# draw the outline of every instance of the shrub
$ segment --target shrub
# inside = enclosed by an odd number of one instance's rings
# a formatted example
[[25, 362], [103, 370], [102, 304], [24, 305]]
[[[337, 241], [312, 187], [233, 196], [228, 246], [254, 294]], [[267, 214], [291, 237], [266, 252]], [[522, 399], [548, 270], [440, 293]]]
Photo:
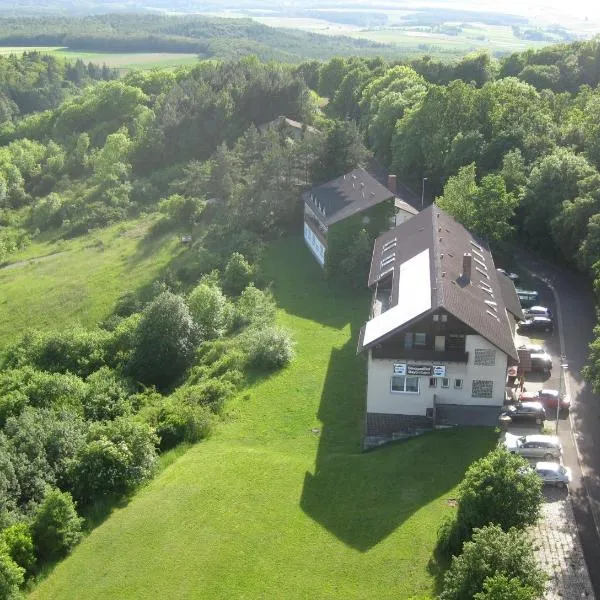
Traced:
[[191, 364], [199, 338], [196, 326], [182, 297], [164, 291], [144, 309], [135, 335], [135, 347], [132, 354], [131, 369], [134, 375], [146, 385], [155, 385], [160, 388], [164, 388], [173, 383]]
[[194, 321], [198, 327], [203, 339], [212, 339], [222, 336], [228, 327], [232, 311], [229, 303], [219, 287], [205, 283], [201, 283], [193, 289], [188, 298], [188, 304], [190, 312]]
[[56, 489], [49, 489], [46, 494], [43, 501], [35, 513], [32, 525], [32, 536], [37, 555], [41, 560], [50, 561], [58, 559], [64, 556], [77, 544], [81, 537], [82, 520], [77, 514], [75, 504], [69, 492], [62, 492]]
[[209, 436], [213, 426], [213, 415], [209, 407], [189, 404], [180, 402], [173, 399], [166, 399], [156, 406], [151, 408], [147, 417], [148, 421], [154, 428], [160, 440], [159, 448], [164, 451], [171, 448], [184, 441], [194, 443]]
[[222, 279], [223, 290], [230, 296], [237, 296], [248, 286], [252, 279], [253, 274], [253, 270], [251, 266], [242, 254], [234, 252], [227, 263]]
[[31, 375], [27, 384], [24, 388], [31, 405], [38, 407], [71, 408], [76, 411], [81, 410], [82, 401], [86, 393], [87, 387], [84, 381], [79, 377], [70, 373], [50, 373], [42, 371], [31, 370]]
[[29, 526], [25, 523], [18, 523], [9, 527], [2, 531], [1, 538], [12, 560], [27, 573], [32, 573], [35, 566], [36, 560], [31, 532]]
[[515, 529], [505, 532], [497, 525], [490, 525], [473, 531], [472, 541], [466, 542], [461, 555], [452, 559], [452, 563], [444, 578], [443, 590], [439, 600], [465, 600], [474, 598], [476, 594], [483, 591], [485, 579], [499, 575], [518, 580], [523, 587], [532, 589], [536, 597], [541, 596], [544, 588], [545, 574], [537, 567], [531, 542], [522, 531]]
[[459, 501], [458, 520], [469, 530], [491, 523], [498, 524], [505, 532], [512, 527], [523, 528], [536, 522], [539, 517], [542, 500], [542, 484], [540, 478], [531, 470], [526, 468], [528, 463], [521, 457], [510, 453], [503, 447], [498, 447], [486, 456], [473, 463], [467, 471], [460, 485], [458, 497]]
[[0, 547], [0, 599], [5, 600], [17, 600], [19, 597], [19, 588], [22, 584], [24, 580], [24, 570], [15, 563], [4, 548]]
[[249, 325], [267, 325], [275, 322], [276, 309], [276, 305], [270, 293], [257, 289], [253, 284], [249, 284], [242, 292], [236, 303], [235, 310], [234, 326], [237, 328], [245, 327]]
[[103, 367], [88, 377], [87, 382], [88, 387], [84, 403], [85, 418], [92, 421], [111, 420], [129, 413], [131, 408], [128, 398], [132, 391], [131, 387], [118, 374], [107, 367]]
[[156, 459], [155, 447], [158, 443], [158, 438], [147, 424], [136, 422], [124, 416], [113, 421], [92, 424], [86, 445], [77, 453], [71, 473], [72, 484], [76, 498], [86, 505], [104, 496], [121, 495], [131, 490], [151, 476], [154, 470]]
[[249, 330], [244, 340], [251, 366], [258, 369], [271, 370], [283, 367], [290, 363], [294, 357], [293, 343], [288, 332], [278, 327], [270, 326], [271, 327], [255, 328]]
[[534, 587], [523, 584], [518, 578], [510, 578], [502, 574], [498, 574], [491, 577], [486, 578], [483, 585], [483, 591], [479, 592], [474, 596], [474, 600], [536, 600], [541, 597]]
[[172, 396], [179, 402], [195, 405], [204, 405], [210, 407], [215, 414], [220, 411], [225, 401], [231, 397], [235, 391], [235, 387], [232, 383], [218, 379], [208, 379], [196, 384], [179, 388]]

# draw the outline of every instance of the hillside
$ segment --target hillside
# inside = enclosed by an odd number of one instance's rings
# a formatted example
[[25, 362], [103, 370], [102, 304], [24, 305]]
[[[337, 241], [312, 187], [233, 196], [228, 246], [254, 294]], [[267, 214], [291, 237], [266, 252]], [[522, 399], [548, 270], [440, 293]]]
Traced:
[[234, 58], [250, 54], [254, 54], [264, 60], [273, 60], [295, 63], [307, 58], [324, 59], [339, 55], [344, 56], [361, 55], [399, 57], [402, 50], [391, 45], [343, 36], [327, 36], [296, 30], [268, 27], [250, 19], [229, 19], [198, 16], [171, 17], [147, 14], [117, 15], [112, 14], [78, 18], [64, 17], [32, 18], [12, 17], [0, 19], [0, 46], [61, 46], [73, 51], [118, 52], [168, 52], [195, 53], [204, 58]]
[[[447, 502], [469, 463], [494, 445], [493, 431], [470, 431], [467, 446], [460, 431], [441, 432], [372, 453], [360, 453], [365, 369], [363, 359], [355, 355], [356, 337], [368, 304], [367, 294], [343, 295], [321, 279], [319, 270], [298, 237], [275, 244], [266, 256], [265, 271], [273, 280], [280, 322], [291, 330], [297, 342], [297, 360], [279, 374], [257, 381], [233, 402], [214, 437], [192, 448], [96, 530], [30, 595], [33, 600], [89, 598], [113, 599], [263, 597], [299, 598], [432, 597], [436, 575], [428, 567], [440, 521], [453, 510]], [[455, 453], [455, 443], [461, 438], [461, 453]]]

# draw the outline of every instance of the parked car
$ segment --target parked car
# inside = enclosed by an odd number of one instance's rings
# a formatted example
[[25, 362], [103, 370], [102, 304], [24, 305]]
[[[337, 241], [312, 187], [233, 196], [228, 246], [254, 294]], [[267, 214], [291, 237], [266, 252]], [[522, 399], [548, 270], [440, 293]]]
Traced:
[[553, 323], [551, 319], [547, 317], [540, 316], [536, 316], [529, 319], [524, 320], [519, 323], [518, 328], [520, 332], [553, 332]]
[[513, 434], [507, 433], [505, 437], [504, 444], [508, 451], [512, 453], [518, 454], [526, 458], [536, 458], [548, 460], [559, 459], [562, 454], [562, 446], [558, 437], [549, 435], [536, 435], [518, 436]]
[[562, 465], [557, 462], [547, 462], [536, 462], [534, 469], [535, 471], [542, 480], [544, 484], [553, 485], [560, 487], [566, 487], [571, 482], [572, 476], [571, 469]]
[[531, 371], [536, 371], [540, 372], [549, 373], [552, 369], [552, 357], [548, 353], [545, 352], [541, 353], [530, 353], [531, 367]]
[[552, 318], [552, 312], [548, 307], [534, 305], [528, 308], [523, 311], [526, 318], [531, 318], [535, 316], [543, 316], [548, 318]]
[[537, 422], [540, 422], [546, 419], [546, 414], [545, 409], [542, 403], [538, 401], [527, 401], [523, 402], [519, 401], [518, 403], [508, 406], [502, 415], [510, 416], [513, 421], [526, 420], [533, 420]]
[[568, 410], [570, 407], [570, 399], [566, 394], [561, 394], [558, 390], [550, 389], [543, 389], [536, 392], [522, 392], [519, 397], [519, 401], [524, 402], [538, 401], [542, 403], [546, 409], [556, 410], [558, 404], [561, 410]]
[[536, 305], [539, 301], [539, 292], [532, 290], [525, 290], [520, 288], [516, 288], [517, 295], [521, 304], [522, 308], [527, 308]]
[[517, 284], [519, 281], [519, 275], [513, 272], [509, 272], [502, 268], [497, 268], [496, 270], [501, 273], [508, 277], [513, 283]]

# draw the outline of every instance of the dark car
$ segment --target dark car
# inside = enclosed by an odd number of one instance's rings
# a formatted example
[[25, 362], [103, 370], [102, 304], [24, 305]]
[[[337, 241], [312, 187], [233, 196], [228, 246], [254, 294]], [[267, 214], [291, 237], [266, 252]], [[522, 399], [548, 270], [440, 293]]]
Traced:
[[548, 373], [552, 370], [552, 358], [549, 354], [545, 352], [539, 353], [531, 353], [530, 357], [531, 365], [531, 371], [534, 371]]
[[541, 402], [520, 402], [516, 404], [508, 406], [506, 410], [503, 414], [507, 416], [510, 416], [513, 421], [522, 420], [533, 420], [537, 422], [540, 422], [546, 419], [546, 413], [544, 407]]
[[524, 321], [520, 322], [518, 327], [520, 332], [553, 332], [553, 322], [551, 318], [539, 316], [536, 316], [531, 318]]

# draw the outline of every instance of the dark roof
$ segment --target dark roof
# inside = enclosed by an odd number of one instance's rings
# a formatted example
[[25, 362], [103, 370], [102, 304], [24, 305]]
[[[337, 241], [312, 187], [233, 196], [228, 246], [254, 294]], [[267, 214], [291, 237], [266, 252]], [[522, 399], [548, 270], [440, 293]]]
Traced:
[[497, 272], [498, 284], [499, 282], [502, 297], [507, 310], [516, 318], [520, 320], [524, 318], [523, 311], [513, 281], [507, 276], [501, 272]]
[[[409, 205], [418, 211], [418, 209], [421, 205], [421, 198], [407, 185], [397, 177], [396, 180], [396, 197]], [[364, 167], [367, 172], [380, 183], [386, 187], [388, 184], [388, 179], [389, 171], [373, 157], [368, 158]]]
[[318, 212], [324, 215], [325, 224], [331, 225], [348, 217], [361, 212], [394, 197], [393, 193], [360, 167], [350, 172], [324, 184], [314, 187], [304, 194], [304, 199], [314, 205]]
[[[425, 251], [429, 250], [430, 291], [431, 297], [430, 309], [423, 313], [443, 308], [511, 357], [518, 358], [513, 339], [513, 329], [510, 324], [497, 272], [489, 249], [486, 243], [472, 234], [448, 214], [433, 204], [412, 218], [380, 236], [375, 241], [369, 276], [369, 287], [391, 276], [392, 290], [390, 308], [401, 305], [403, 300], [399, 296], [399, 278], [402, 265]], [[388, 319], [381, 335], [363, 346], [363, 334], [358, 349], [371, 346], [401, 330], [408, 323], [400, 322], [394, 327], [393, 319]], [[470, 253], [472, 258], [471, 278], [468, 283], [461, 278], [464, 253]]]

